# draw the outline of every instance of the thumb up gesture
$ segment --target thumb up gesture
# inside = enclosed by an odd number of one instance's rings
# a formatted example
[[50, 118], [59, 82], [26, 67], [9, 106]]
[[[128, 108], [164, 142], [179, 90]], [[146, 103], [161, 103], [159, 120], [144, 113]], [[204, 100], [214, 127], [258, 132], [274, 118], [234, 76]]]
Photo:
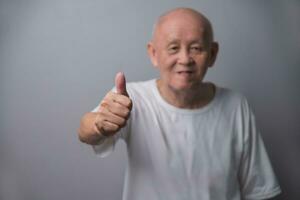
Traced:
[[115, 85], [117, 94], [120, 94], [128, 97], [127, 91], [126, 88], [126, 82], [125, 77], [123, 73], [120, 72], [116, 74], [115, 79]]
[[126, 122], [129, 117], [132, 107], [132, 102], [128, 95], [126, 88], [126, 82], [125, 77], [123, 73], [120, 72], [116, 74], [115, 80], [115, 84], [116, 92], [111, 92], [113, 91], [108, 92], [101, 102], [100, 107], [97, 113], [95, 124], [98, 130], [98, 134], [105, 136], [111, 136], [118, 132], [120, 129], [126, 125]]

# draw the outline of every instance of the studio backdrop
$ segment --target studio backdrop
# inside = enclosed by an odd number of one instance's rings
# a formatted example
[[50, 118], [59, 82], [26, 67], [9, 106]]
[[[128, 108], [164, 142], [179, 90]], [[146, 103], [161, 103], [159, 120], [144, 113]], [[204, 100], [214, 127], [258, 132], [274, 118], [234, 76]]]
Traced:
[[146, 52], [146, 44], [150, 40], [153, 24], [160, 14], [175, 7], [189, 7], [203, 12], [212, 22], [215, 33], [215, 39], [219, 42], [220, 50], [217, 60], [213, 68], [209, 69], [206, 79], [224, 87], [230, 88], [245, 95], [253, 108], [269, 155], [283, 191], [283, 200], [300, 200], [300, 169], [300, 122], [300, 91], [299, 87], [300, 63], [300, 4], [299, 0], [271, 1], [165, 0], [153, 0], [149, 1], [129, 0], [96, 1], [92, 0], [53, 0], [49, 1], [29, 0], [0, 0], [0, 7], [0, 200], [120, 200], [122, 195], [123, 177], [127, 161], [125, 143], [119, 142], [113, 154], [106, 158], [102, 159], [95, 155], [91, 147], [79, 142], [77, 132], [80, 118], [85, 112], [90, 111], [98, 104], [107, 91], [113, 87], [115, 74], [119, 71], [123, 71], [128, 81], [148, 80], [158, 76], [158, 72], [152, 67]]

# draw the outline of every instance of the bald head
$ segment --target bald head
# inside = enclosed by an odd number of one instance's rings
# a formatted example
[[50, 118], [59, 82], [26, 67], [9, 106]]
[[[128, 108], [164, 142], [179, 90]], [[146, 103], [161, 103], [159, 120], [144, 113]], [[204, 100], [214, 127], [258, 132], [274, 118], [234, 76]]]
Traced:
[[158, 36], [163, 28], [166, 28], [170, 23], [175, 22], [179, 20], [185, 20], [187, 25], [188, 24], [192, 24], [192, 23], [196, 24], [199, 28], [203, 29], [205, 39], [206, 39], [209, 44], [213, 41], [213, 33], [212, 26], [210, 22], [204, 15], [197, 11], [190, 8], [177, 8], [167, 12], [160, 16], [154, 26], [152, 40], [155, 40]]
[[200, 13], [192, 9], [186, 8], [178, 8], [168, 12], [161, 16], [159, 18], [154, 28], [153, 38], [147, 45], [147, 51], [152, 63], [160, 72], [160, 87], [171, 93], [191, 91], [200, 91], [199, 88], [208, 68], [213, 66], [215, 60], [218, 52], [218, 42], [213, 41], [213, 37], [211, 25], [208, 19]]

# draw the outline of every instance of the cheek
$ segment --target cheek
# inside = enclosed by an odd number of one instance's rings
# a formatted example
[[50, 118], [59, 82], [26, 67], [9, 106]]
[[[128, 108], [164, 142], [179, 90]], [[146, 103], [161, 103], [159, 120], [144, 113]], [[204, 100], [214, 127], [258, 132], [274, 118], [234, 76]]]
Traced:
[[162, 69], [162, 70], [166, 71], [170, 71], [175, 67], [176, 63], [176, 58], [172, 56], [163, 56], [162, 58], [161, 56], [160, 63], [159, 61], [160, 66]]
[[207, 65], [209, 62], [209, 56], [207, 52], [206, 52], [202, 55], [201, 56], [199, 59], [199, 63], [200, 62], [205, 65]]
[[209, 63], [208, 57], [207, 55], [203, 55], [203, 56], [198, 57], [194, 59], [196, 65], [199, 70], [202, 70], [208, 67]]
[[163, 78], [165, 80], [171, 81], [173, 77], [174, 73], [173, 72], [175, 68], [176, 64], [176, 59], [169, 57], [165, 58], [161, 59], [163, 60], [159, 60], [162, 62], [159, 62], [158, 69], [159, 69], [161, 78]]

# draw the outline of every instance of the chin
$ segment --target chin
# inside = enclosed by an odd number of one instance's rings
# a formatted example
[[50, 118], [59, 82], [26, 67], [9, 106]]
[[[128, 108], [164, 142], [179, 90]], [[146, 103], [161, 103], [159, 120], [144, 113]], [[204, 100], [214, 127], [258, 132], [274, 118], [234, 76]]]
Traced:
[[179, 83], [178, 83], [170, 85], [171, 88], [176, 91], [182, 91], [189, 90], [193, 88], [194, 88], [195, 84], [194, 84], [190, 82], [185, 83], [187, 82], [181, 82]]

